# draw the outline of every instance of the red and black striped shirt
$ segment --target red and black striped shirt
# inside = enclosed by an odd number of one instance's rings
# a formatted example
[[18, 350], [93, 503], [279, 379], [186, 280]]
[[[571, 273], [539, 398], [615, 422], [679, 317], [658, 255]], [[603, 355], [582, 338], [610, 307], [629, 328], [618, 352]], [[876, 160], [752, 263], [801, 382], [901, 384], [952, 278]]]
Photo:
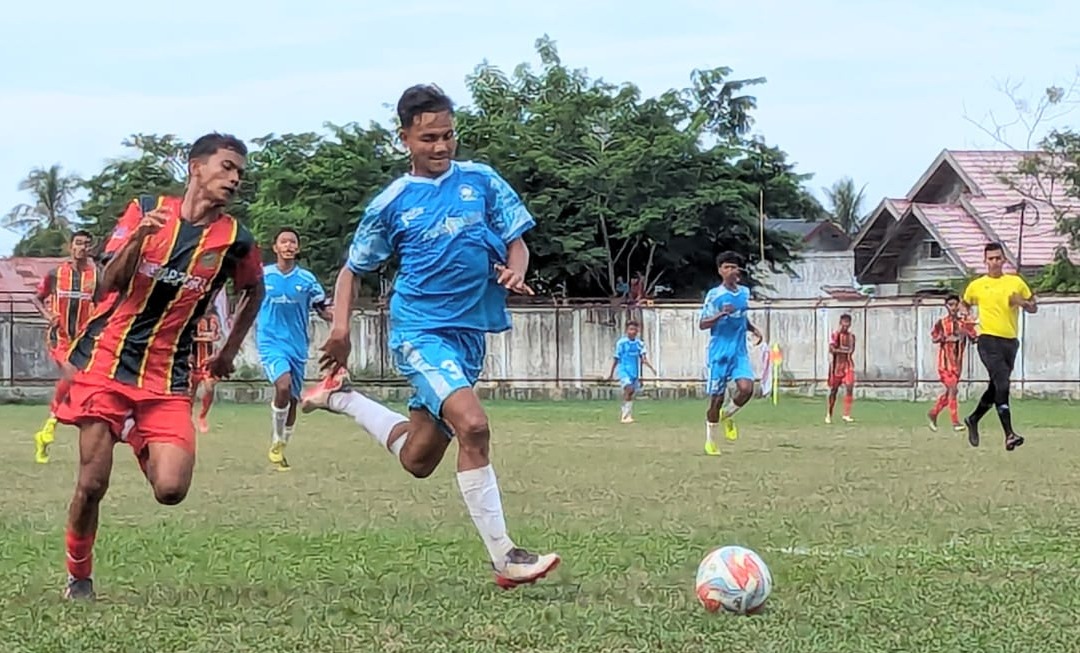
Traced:
[[[125, 289], [112, 291], [100, 302], [84, 334], [76, 343], [69, 358], [70, 364], [92, 375], [99, 375], [159, 394], [188, 394], [190, 390], [192, 344], [198, 321], [219, 289], [230, 277], [239, 291], [262, 284], [262, 263], [252, 234], [232, 216], [222, 215], [209, 224], [198, 226], [180, 218], [181, 198], [165, 197], [158, 200], [158, 206], [168, 211], [169, 217], [160, 230], [143, 241], [135, 274]], [[138, 201], [132, 201], [104, 249], [107, 258], [115, 254], [135, 231], [143, 216]]]
[[196, 340], [194, 344], [192, 365], [193, 369], [197, 369], [205, 365], [213, 355], [216, 341], [220, 334], [220, 327], [218, 319], [214, 314], [206, 315], [199, 319], [196, 329], [196, 335], [201, 338], [211, 338], [214, 340]]
[[49, 339], [55, 338], [58, 343], [69, 343], [83, 331], [89, 321], [93, 310], [93, 302], [98, 276], [97, 266], [90, 260], [81, 268], [74, 261], [66, 261], [55, 268], [42, 278], [37, 288], [38, 299], [49, 302], [48, 306], [55, 319], [53, 330]]
[[[931, 339], [939, 344], [937, 366], [939, 371], [949, 371], [959, 373], [962, 367], [967, 341], [974, 338], [974, 328], [970, 323], [958, 317], [947, 316], [934, 323], [931, 332]], [[951, 336], [961, 336], [958, 341], [950, 342], [945, 339]]]

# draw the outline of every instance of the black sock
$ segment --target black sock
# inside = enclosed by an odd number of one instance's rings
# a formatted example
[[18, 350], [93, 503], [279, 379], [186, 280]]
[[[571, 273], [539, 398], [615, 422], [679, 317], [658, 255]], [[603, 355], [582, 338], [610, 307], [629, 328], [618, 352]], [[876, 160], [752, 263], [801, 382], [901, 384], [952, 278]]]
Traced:
[[997, 410], [1000, 421], [1006, 437], [1012, 435], [1013, 431], [1011, 419], [1011, 410], [1007, 404], [997, 405]]
[[973, 422], [978, 423], [982, 418], [990, 409], [993, 405], [990, 403], [985, 403], [984, 401], [980, 400], [972, 414], [971, 414], [969, 419]]

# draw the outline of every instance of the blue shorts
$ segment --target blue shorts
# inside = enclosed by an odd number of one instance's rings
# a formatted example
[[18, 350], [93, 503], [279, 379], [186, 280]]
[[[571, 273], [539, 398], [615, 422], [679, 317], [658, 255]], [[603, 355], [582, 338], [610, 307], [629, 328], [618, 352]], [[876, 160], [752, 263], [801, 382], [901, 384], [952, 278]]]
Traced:
[[452, 432], [441, 418], [442, 406], [446, 399], [457, 390], [474, 387], [481, 374], [486, 353], [486, 340], [484, 332], [471, 330], [445, 330], [440, 331], [406, 332], [391, 332], [389, 340], [389, 347], [398, 371], [406, 377], [415, 392], [407, 403], [410, 410], [425, 409], [432, 415], [447, 434], [452, 436]]
[[285, 373], [291, 373], [290, 393], [293, 398], [300, 398], [303, 389], [306, 361], [294, 355], [282, 352], [260, 352], [260, 360], [263, 366], [268, 381], [273, 385]]
[[706, 393], [710, 396], [719, 396], [725, 393], [728, 382], [743, 379], [754, 380], [754, 375], [748, 352], [741, 353], [711, 361], [708, 368], [708, 376], [706, 384]]
[[626, 376], [620, 376], [620, 386], [624, 389], [629, 388], [636, 392], [640, 391], [641, 387], [640, 379], [636, 377]]

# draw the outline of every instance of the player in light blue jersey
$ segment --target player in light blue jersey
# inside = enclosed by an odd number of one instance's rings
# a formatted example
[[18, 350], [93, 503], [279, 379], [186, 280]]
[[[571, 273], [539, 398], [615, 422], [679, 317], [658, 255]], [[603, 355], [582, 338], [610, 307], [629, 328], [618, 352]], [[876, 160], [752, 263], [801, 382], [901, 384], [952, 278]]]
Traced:
[[632, 410], [634, 396], [641, 388], [640, 378], [642, 366], [647, 367], [656, 375], [656, 371], [648, 360], [645, 344], [639, 337], [639, 324], [632, 320], [627, 323], [625, 335], [618, 340], [616, 344], [612, 367], [608, 377], [609, 381], [614, 379], [616, 372], [618, 372], [620, 386], [623, 390], [623, 401], [620, 421], [625, 424], [633, 423]]
[[256, 339], [260, 360], [268, 380], [274, 387], [274, 395], [271, 403], [272, 425], [269, 459], [279, 470], [287, 470], [289, 465], [285, 455], [285, 449], [293, 434], [296, 420], [296, 407], [302, 392], [309, 347], [308, 325], [310, 312], [314, 310], [328, 322], [332, 320], [332, 315], [326, 304], [325, 292], [314, 274], [296, 264], [300, 245], [298, 232], [291, 228], [281, 228], [275, 236], [273, 250], [277, 259], [276, 263], [264, 267], [265, 294], [256, 321]]
[[[722, 421], [727, 439], [736, 440], [738, 434], [733, 418], [736, 412], [749, 401], [753, 393], [754, 376], [747, 347], [747, 332], [753, 333], [760, 343], [763, 337], [748, 318], [750, 293], [748, 288], [739, 284], [742, 256], [727, 250], [717, 257], [716, 262], [722, 283], [707, 293], [700, 316], [699, 328], [711, 332], [707, 352], [708, 376], [706, 390], [710, 400], [707, 414], [705, 452], [709, 455], [721, 455], [713, 436], [716, 426]], [[721, 412], [728, 381], [735, 381], [736, 391], [729, 406]]]
[[[486, 334], [506, 331], [512, 327], [506, 305], [507, 293], [533, 294], [524, 281], [530, 255], [522, 236], [536, 224], [513, 188], [488, 165], [454, 161], [456, 142], [452, 103], [436, 86], [415, 86], [407, 89], [397, 105], [402, 140], [410, 152], [412, 171], [393, 182], [370, 202], [363, 214], [336, 284], [334, 320], [330, 337], [323, 346], [323, 362], [332, 373], [303, 397], [303, 411], [319, 408], [350, 415], [415, 478], [429, 477], [443, 457], [452, 437], [458, 440], [457, 481], [468, 510], [489, 554], [499, 586], [506, 588], [537, 581], [558, 566], [558, 554], [537, 555], [517, 546], [508, 534], [496, 476], [489, 459], [489, 420], [473, 388], [481, 372], [486, 350]], [[398, 258], [398, 270], [390, 303], [389, 348], [399, 371], [406, 377], [414, 390], [407, 418], [350, 389], [345, 369], [349, 352], [350, 305], [359, 275], [379, 269], [392, 255]]]

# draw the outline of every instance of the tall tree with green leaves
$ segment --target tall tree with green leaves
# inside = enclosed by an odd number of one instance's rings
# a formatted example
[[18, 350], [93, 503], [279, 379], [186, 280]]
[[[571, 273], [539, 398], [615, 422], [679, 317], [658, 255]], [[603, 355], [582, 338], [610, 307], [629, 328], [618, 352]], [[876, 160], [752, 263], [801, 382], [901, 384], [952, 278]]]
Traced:
[[831, 187], [823, 189], [828, 203], [828, 212], [833, 222], [846, 232], [850, 234], [856, 232], [859, 228], [864, 215], [863, 203], [865, 198], [865, 185], [857, 188], [852, 178], [845, 177], [835, 182]]
[[22, 234], [22, 238], [15, 248], [14, 254], [24, 256], [60, 256], [75, 224], [76, 195], [80, 182], [78, 176], [66, 174], [58, 163], [47, 168], [34, 168], [18, 186], [19, 190], [29, 193], [32, 201], [13, 207], [0, 221], [0, 225], [8, 229]]

